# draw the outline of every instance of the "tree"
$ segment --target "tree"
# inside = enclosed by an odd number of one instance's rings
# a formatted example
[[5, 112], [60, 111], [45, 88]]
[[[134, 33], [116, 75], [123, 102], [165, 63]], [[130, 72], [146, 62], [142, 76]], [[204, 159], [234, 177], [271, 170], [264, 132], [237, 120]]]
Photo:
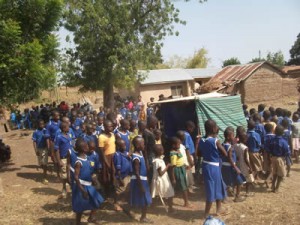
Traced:
[[268, 53], [266, 57], [266, 61], [267, 61], [279, 67], [281, 67], [285, 65], [285, 62], [283, 54], [281, 51], [277, 51], [279, 52], [271, 53], [273, 52], [268, 52]]
[[222, 65], [223, 68], [230, 65], [240, 65], [241, 64], [238, 58], [234, 57], [230, 58], [226, 60], [223, 61], [223, 67]]
[[254, 58], [248, 63], [254, 63], [266, 61], [264, 58], [256, 57], [258, 58]]
[[0, 90], [0, 104], [7, 105], [33, 99], [39, 95], [40, 90], [50, 87], [55, 81], [56, 72], [54, 63], [58, 55], [58, 44], [57, 39], [53, 32], [56, 28], [60, 18], [62, 10], [62, 2], [58, 0], [20, 1], [14, 0], [2, 0], [0, 3], [0, 77], [2, 86]]
[[208, 51], [204, 48], [202, 48], [195, 52], [192, 58], [188, 59], [187, 63], [186, 68], [206, 68], [210, 60], [207, 56]]
[[188, 58], [185, 58], [175, 54], [176, 55], [174, 55], [170, 57], [169, 58], [164, 64], [171, 68], [185, 68], [187, 64], [188, 60]]
[[290, 57], [291, 57], [288, 63], [290, 65], [300, 65], [300, 32], [297, 37], [297, 39], [292, 47], [291, 46], [290, 53]]
[[179, 19], [179, 10], [175, 8], [171, 0], [155, 1], [139, 1], [99, 0], [95, 1], [89, 0], [69, 0], [65, 15], [65, 27], [69, 30], [73, 32], [77, 58], [75, 59], [80, 61], [81, 77], [80, 81], [83, 86], [83, 90], [104, 90], [104, 104], [109, 107], [113, 107], [114, 103], [113, 92], [114, 87], [130, 88], [138, 80], [142, 78], [137, 75], [137, 66], [142, 65], [147, 68], [150, 65], [155, 65], [161, 63], [161, 52], [162, 42], [165, 36], [174, 34], [179, 35], [174, 30], [173, 23], [185, 23]]

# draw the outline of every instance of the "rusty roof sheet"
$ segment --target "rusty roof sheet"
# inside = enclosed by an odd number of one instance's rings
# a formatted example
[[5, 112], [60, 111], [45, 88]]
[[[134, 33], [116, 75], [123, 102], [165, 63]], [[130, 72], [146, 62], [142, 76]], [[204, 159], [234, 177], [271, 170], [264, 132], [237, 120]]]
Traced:
[[283, 72], [287, 73], [293, 71], [300, 70], [300, 66], [292, 65], [294, 66], [284, 66], [282, 69]]
[[253, 63], [242, 65], [231, 65], [224, 68], [212, 78], [209, 82], [220, 82], [220, 86], [219, 89], [221, 89], [225, 87], [226, 86], [230, 86], [236, 83], [238, 83], [246, 79], [250, 76], [259, 68], [264, 64], [267, 64], [279, 71], [281, 73], [283, 72], [273, 65], [267, 62], [256, 62], [258, 63]]

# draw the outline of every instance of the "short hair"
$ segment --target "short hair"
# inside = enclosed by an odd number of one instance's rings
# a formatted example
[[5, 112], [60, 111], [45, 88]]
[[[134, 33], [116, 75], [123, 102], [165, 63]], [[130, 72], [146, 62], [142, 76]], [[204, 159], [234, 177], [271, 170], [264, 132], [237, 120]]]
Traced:
[[170, 139], [170, 143], [172, 146], [178, 143], [179, 141], [180, 143], [180, 139], [177, 137], [171, 137]]
[[268, 124], [265, 124], [264, 128], [266, 132], [267, 133], [271, 133], [272, 132], [274, 128], [272, 124], [270, 123], [266, 123]]
[[196, 126], [194, 122], [190, 120], [188, 121], [186, 121], [185, 126], [186, 128], [191, 127], [195, 127]]
[[279, 125], [277, 125], [275, 130], [275, 134], [278, 136], [282, 136], [284, 134], [284, 130], [283, 126]]
[[260, 122], [261, 120], [261, 115], [258, 113], [254, 113], [253, 118], [254, 121], [256, 122]]
[[140, 136], [136, 136], [132, 141], [132, 143], [135, 149], [136, 147], [137, 149], [137, 145], [139, 141], [143, 140], [144, 139]]
[[206, 134], [212, 134], [214, 131], [214, 129], [217, 125], [215, 121], [211, 119], [209, 119], [205, 122], [204, 126], [205, 124], [205, 128]]
[[258, 107], [258, 111], [263, 111], [265, 109], [266, 105], [264, 104], [259, 104]]
[[263, 117], [265, 121], [270, 119], [271, 115], [271, 111], [267, 110], [266, 109], [263, 113]]
[[256, 125], [254, 121], [253, 120], [249, 120], [248, 124], [248, 128], [249, 130], [253, 130], [254, 129]]
[[226, 128], [224, 132], [224, 137], [227, 138], [230, 134], [234, 134], [234, 128], [229, 126], [229, 127]]
[[287, 129], [289, 125], [289, 121], [287, 119], [283, 119], [281, 125], [284, 126], [282, 127], [286, 129], [286, 127]]

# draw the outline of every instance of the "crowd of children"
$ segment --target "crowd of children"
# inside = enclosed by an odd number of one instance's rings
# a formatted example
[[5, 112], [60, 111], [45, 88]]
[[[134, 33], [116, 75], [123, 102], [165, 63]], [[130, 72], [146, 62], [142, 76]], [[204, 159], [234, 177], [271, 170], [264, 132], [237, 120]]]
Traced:
[[[266, 110], [264, 105], [260, 105], [257, 112], [252, 108], [248, 114], [246, 105], [244, 108], [245, 115], [248, 121], [248, 131], [243, 127], [229, 127], [225, 129], [224, 134], [225, 139], [223, 143], [218, 139], [219, 128], [214, 120], [205, 121], [205, 133], [204, 137], [194, 136], [196, 125], [191, 121], [186, 121], [186, 129], [177, 132], [175, 137], [165, 137], [162, 131], [158, 129], [158, 119], [154, 116], [156, 109], [149, 105], [146, 112], [141, 97], [136, 104], [125, 103], [122, 108], [115, 111], [100, 109], [98, 113], [74, 107], [64, 113], [53, 109], [51, 117], [47, 123], [40, 119], [37, 128], [33, 134], [34, 149], [40, 165], [43, 169], [44, 177], [43, 182], [47, 183], [47, 175], [48, 155], [56, 166], [58, 176], [62, 181], [62, 193], [59, 198], [66, 198], [66, 188], [67, 182], [72, 188], [72, 207], [76, 215], [76, 223], [80, 224], [82, 212], [86, 210], [92, 210], [88, 222], [95, 222], [95, 211], [103, 203], [104, 199], [112, 199], [115, 211], [126, 211], [130, 216], [130, 209], [123, 203], [124, 196], [129, 196], [129, 205], [141, 209], [140, 223], [153, 223], [147, 217], [147, 208], [152, 204], [152, 198], [158, 197], [164, 205], [167, 199], [168, 212], [173, 213], [173, 197], [178, 194], [182, 196], [184, 203], [184, 207], [194, 207], [190, 204], [188, 194], [195, 186], [195, 165], [202, 164], [202, 175], [204, 183], [206, 198], [205, 217], [209, 216], [212, 203], [216, 202], [216, 214], [221, 215], [228, 213], [221, 206], [222, 202], [226, 200], [228, 195], [234, 195], [234, 202], [244, 201], [246, 197], [253, 196], [255, 184], [263, 180], [273, 192], [278, 192], [283, 176], [290, 176], [290, 170], [293, 156], [299, 162], [299, 146], [300, 128], [299, 111], [292, 114], [288, 111], [280, 108]], [[137, 106], [137, 115], [133, 116], [132, 109], [133, 105]], [[246, 194], [241, 194], [242, 186], [245, 186]]]

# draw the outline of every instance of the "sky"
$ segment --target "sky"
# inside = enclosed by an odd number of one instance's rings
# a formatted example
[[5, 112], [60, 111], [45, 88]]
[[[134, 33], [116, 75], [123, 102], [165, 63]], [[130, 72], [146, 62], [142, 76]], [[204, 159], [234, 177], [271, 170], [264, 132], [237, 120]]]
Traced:
[[207, 0], [207, 2], [200, 4], [198, 0], [190, 0], [189, 2], [179, 1], [175, 1], [175, 7], [180, 10], [180, 18], [187, 22], [186, 26], [176, 24], [175, 29], [179, 31], [179, 36], [170, 36], [165, 39], [162, 51], [163, 58], [166, 60], [174, 54], [185, 57], [192, 56], [194, 52], [202, 47], [207, 49], [210, 60], [209, 67], [221, 67], [223, 61], [232, 57], [237, 57], [243, 63], [248, 63], [251, 59], [259, 56], [259, 50], [263, 58], [269, 51], [274, 52], [281, 50], [285, 56], [285, 60], [290, 59], [289, 50], [294, 43], [300, 31], [300, 0]]
[[[208, 56], [210, 60], [208, 67], [221, 67], [224, 60], [232, 57], [236, 57], [240, 60], [242, 64], [249, 62], [252, 58], [259, 57], [259, 50], [261, 53], [261, 57], [265, 57], [269, 51], [274, 52], [281, 50], [283, 53], [286, 61], [290, 58], [289, 51], [300, 32], [300, 0], [208, 0], [202, 4], [197, 0], [191, 0], [188, 2], [181, 0], [173, 0], [175, 7], [180, 10], [180, 19], [187, 21], [186, 25], [175, 24], [175, 30], [179, 32], [179, 36], [169, 36], [165, 38], [162, 50], [163, 60], [167, 60], [174, 55], [178, 55], [182, 57], [188, 57], [193, 55], [195, 51], [203, 47], [208, 50]], [[63, 43], [66, 36], [66, 31], [60, 31], [59, 36]], [[69, 46], [69, 44], [64, 43], [63, 47]]]

